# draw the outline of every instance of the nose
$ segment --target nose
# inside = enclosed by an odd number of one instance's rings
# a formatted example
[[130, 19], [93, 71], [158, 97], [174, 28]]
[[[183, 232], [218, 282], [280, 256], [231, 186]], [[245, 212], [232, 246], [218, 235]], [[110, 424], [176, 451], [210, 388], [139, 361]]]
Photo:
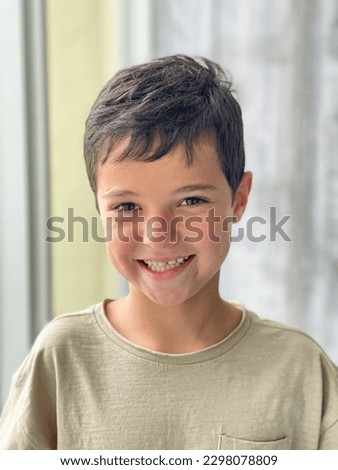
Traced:
[[153, 248], [163, 248], [175, 245], [178, 241], [178, 236], [177, 223], [172, 223], [176, 220], [172, 216], [172, 214], [166, 214], [164, 213], [160, 215], [152, 215], [146, 218], [144, 222], [142, 237], [143, 237], [143, 243]]

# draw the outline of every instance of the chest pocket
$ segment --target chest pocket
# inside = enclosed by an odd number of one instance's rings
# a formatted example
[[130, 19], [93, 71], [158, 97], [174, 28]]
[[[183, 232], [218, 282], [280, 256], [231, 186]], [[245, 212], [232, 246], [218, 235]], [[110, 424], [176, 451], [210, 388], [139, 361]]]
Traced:
[[280, 439], [271, 441], [253, 441], [240, 439], [220, 434], [219, 439], [218, 450], [286, 450], [291, 449], [290, 444], [288, 437], [284, 437]]

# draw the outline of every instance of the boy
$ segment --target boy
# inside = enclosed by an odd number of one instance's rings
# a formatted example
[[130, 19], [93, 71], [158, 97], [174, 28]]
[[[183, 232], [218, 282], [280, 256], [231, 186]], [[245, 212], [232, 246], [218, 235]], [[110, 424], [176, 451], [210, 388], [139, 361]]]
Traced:
[[89, 179], [106, 232], [108, 256], [115, 267], [129, 282], [129, 295], [117, 300], [106, 300], [83, 311], [56, 318], [44, 328], [23, 365], [14, 377], [11, 392], [1, 420], [0, 448], [8, 449], [338, 449], [338, 376], [336, 367], [313, 340], [299, 330], [261, 319], [238, 303], [221, 300], [218, 290], [219, 270], [229, 250], [231, 222], [240, 220], [246, 206], [253, 176], [244, 170], [244, 150], [240, 107], [231, 94], [231, 86], [220, 67], [208, 60], [173, 55], [121, 71], [105, 86], [96, 100], [86, 124], [84, 152]]

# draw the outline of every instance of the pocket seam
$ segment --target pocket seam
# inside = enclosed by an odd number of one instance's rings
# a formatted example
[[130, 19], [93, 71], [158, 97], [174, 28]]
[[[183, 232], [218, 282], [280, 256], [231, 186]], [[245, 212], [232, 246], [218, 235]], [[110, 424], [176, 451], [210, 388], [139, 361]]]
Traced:
[[[267, 441], [262, 441], [250, 440], [241, 438], [233, 437], [229, 435], [221, 433], [219, 436], [218, 449], [222, 451], [222, 444], [227, 443], [232, 444], [231, 449], [234, 450], [244, 450], [243, 445], [248, 445], [248, 450], [254, 450], [257, 446], [257, 450], [264, 449], [268, 450], [271, 449], [271, 446], [278, 445], [285, 443], [289, 440], [287, 434], [280, 438], [272, 440]], [[238, 448], [238, 444], [242, 445]], [[268, 446], [268, 449], [265, 447]]]

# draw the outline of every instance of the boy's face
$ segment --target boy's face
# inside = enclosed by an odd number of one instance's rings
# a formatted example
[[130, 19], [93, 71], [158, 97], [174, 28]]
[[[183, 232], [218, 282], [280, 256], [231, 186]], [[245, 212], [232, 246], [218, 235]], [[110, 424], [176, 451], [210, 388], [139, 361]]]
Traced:
[[98, 204], [108, 239], [106, 245], [108, 254], [113, 266], [130, 282], [130, 293], [147, 297], [157, 304], [170, 307], [181, 304], [208, 287], [214, 289], [218, 281], [219, 270], [229, 250], [231, 221], [240, 219], [244, 211], [251, 185], [252, 173], [245, 173], [233, 203], [231, 190], [223, 174], [215, 146], [211, 137], [205, 134], [195, 143], [193, 164], [188, 167], [184, 146], [180, 144], [166, 156], [154, 162], [115, 162], [114, 156], [118, 157], [128, 143], [127, 138], [116, 145], [107, 161], [97, 169], [97, 190]]

